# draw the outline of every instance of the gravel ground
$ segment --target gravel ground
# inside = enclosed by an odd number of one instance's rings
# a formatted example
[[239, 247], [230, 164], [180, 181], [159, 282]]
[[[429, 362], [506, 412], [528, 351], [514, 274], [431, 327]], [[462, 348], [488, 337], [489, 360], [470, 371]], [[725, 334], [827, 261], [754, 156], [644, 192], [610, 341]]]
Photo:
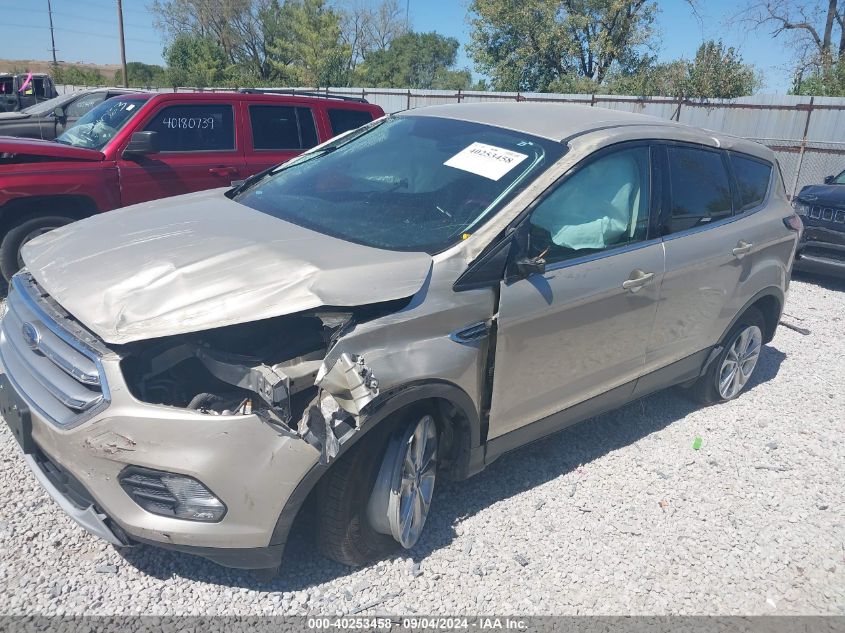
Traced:
[[[808, 336], [783, 327], [763, 353], [751, 390], [729, 404], [700, 409], [674, 391], [663, 392], [501, 458], [485, 472], [464, 483], [440, 482], [425, 534], [416, 548], [408, 554], [357, 571], [320, 558], [309, 546], [307, 524], [295, 529], [282, 572], [272, 583], [260, 584], [250, 574], [224, 569], [197, 558], [144, 547], [119, 552], [75, 526], [42, 491], [21, 460], [17, 446], [4, 424], [0, 433], [0, 611], [13, 614], [206, 614], [358, 613], [691, 614], [845, 614], [845, 445], [842, 438], [845, 373], [845, 283], [806, 278], [793, 283], [784, 320], [812, 331]], [[692, 449], [696, 436], [703, 438], [700, 450]]]

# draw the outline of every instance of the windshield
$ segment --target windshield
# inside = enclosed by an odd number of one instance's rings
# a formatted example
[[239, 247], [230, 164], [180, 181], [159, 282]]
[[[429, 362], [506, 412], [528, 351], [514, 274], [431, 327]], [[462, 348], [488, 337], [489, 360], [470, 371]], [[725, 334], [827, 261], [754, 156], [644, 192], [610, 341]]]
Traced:
[[40, 115], [50, 113], [58, 106], [62, 106], [75, 95], [65, 94], [49, 99], [23, 109], [21, 112], [33, 115]]
[[494, 127], [438, 117], [405, 115], [381, 120], [336, 142], [318, 147], [283, 166], [234, 197], [239, 203], [299, 225], [353, 242], [390, 250], [438, 252], [465, 238], [492, 215], [508, 199], [521, 190], [564, 153], [564, 144]]
[[56, 139], [58, 142], [88, 149], [102, 149], [118, 132], [141, 108], [146, 99], [118, 97], [104, 101], [81, 117], [77, 122]]

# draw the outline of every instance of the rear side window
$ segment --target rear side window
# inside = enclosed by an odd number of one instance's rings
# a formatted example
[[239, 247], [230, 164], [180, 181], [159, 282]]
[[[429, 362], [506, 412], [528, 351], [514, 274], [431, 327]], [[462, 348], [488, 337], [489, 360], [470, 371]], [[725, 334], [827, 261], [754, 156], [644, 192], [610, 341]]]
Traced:
[[771, 178], [772, 166], [768, 163], [740, 156], [736, 154], [731, 154], [731, 161], [738, 188], [740, 211], [744, 211], [760, 205], [765, 200]]
[[209, 104], [207, 105], [176, 105], [166, 107], [159, 111], [147, 125], [144, 130], [157, 132], [158, 147], [160, 152], [182, 152], [235, 150], [233, 111], [231, 104]]
[[334, 136], [350, 130], [355, 129], [372, 121], [373, 119], [371, 112], [361, 110], [341, 109], [333, 109], [329, 108], [328, 113], [332, 129]]
[[253, 139], [253, 147], [257, 150], [303, 150], [316, 146], [318, 142], [314, 119], [310, 108], [300, 107], [265, 105], [250, 105], [249, 110]]
[[665, 228], [671, 233], [703, 225], [711, 221], [732, 215], [731, 189], [728, 174], [720, 152], [686, 147], [668, 147], [668, 158], [671, 202], [669, 219]]

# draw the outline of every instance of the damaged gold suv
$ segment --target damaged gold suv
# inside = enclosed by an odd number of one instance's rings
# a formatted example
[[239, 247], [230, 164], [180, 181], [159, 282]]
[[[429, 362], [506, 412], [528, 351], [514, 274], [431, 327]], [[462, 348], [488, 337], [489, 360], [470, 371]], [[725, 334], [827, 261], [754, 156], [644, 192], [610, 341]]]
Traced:
[[468, 478], [508, 450], [669, 385], [682, 384], [706, 403], [732, 399], [744, 388], [779, 321], [801, 224], [788, 205], [773, 153], [760, 145], [648, 117], [587, 107], [516, 103], [433, 107], [382, 118], [231, 188], [166, 199], [82, 220], [30, 241], [22, 251], [26, 268], [13, 278], [0, 331], [0, 407], [33, 473], [62, 508], [87, 530], [117, 545], [145, 543], [197, 554], [227, 566], [272, 570], [279, 565], [290, 526], [307, 499], [316, 510], [318, 547], [342, 563], [362, 564], [418, 541], [430, 509], [436, 477]]

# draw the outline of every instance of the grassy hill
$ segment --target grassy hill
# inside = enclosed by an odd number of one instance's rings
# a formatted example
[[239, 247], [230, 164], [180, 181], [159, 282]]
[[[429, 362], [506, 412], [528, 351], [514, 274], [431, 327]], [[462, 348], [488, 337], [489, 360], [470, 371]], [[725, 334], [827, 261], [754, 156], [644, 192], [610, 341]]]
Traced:
[[[23, 72], [48, 73], [52, 73], [52, 62], [40, 60], [22, 60], [0, 59], [0, 72]], [[69, 62], [61, 61], [57, 64], [63, 70], [73, 67], [79, 68], [85, 71], [98, 72], [104, 76], [111, 79], [120, 68], [120, 64], [95, 64], [80, 62]]]

